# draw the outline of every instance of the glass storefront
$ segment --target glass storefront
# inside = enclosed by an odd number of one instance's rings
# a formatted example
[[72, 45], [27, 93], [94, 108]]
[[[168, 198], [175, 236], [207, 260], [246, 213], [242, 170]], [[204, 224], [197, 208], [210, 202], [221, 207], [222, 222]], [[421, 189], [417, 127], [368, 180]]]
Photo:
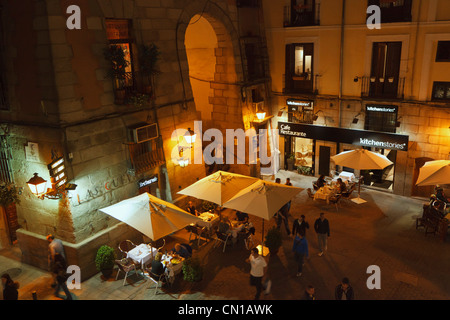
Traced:
[[313, 140], [304, 138], [294, 138], [294, 145], [295, 165], [299, 171], [307, 173], [307, 171], [312, 172], [313, 164], [314, 163], [313, 158]]

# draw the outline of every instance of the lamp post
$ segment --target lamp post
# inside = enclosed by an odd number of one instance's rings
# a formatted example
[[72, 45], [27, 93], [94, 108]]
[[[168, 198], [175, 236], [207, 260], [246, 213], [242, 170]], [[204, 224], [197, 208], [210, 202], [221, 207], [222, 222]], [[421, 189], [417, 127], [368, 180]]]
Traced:
[[38, 197], [43, 197], [47, 191], [47, 181], [44, 179], [38, 176], [38, 173], [34, 173], [34, 175], [27, 183], [32, 193]]
[[189, 144], [191, 144], [195, 143], [196, 137], [196, 135], [189, 127], [187, 131], [184, 135], [184, 137], [185, 141]]

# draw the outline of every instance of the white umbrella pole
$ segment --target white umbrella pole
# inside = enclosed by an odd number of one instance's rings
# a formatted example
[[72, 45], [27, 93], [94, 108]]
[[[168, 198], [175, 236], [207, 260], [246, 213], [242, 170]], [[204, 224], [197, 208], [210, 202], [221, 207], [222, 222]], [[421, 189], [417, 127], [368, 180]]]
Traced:
[[360, 190], [362, 177], [360, 175], [358, 183], [358, 198], [351, 199], [351, 201], [356, 202], [354, 203], [361, 204], [366, 202], [368, 202], [360, 198]]

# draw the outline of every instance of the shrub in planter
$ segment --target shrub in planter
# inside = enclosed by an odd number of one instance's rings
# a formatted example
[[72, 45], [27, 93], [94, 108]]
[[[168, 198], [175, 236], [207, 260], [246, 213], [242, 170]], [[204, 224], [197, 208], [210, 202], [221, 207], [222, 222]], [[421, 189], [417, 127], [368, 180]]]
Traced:
[[103, 245], [98, 249], [97, 254], [95, 260], [96, 267], [98, 271], [101, 271], [103, 275], [107, 278], [111, 276], [113, 269], [116, 256], [114, 249], [112, 247], [105, 245]]
[[269, 229], [265, 237], [265, 246], [268, 247], [271, 254], [275, 254], [277, 253], [279, 248], [282, 244], [282, 239], [281, 232], [278, 228], [274, 227], [270, 228], [272, 229]]
[[202, 207], [205, 212], [209, 211], [213, 212], [217, 209], [218, 205], [212, 202], [207, 201], [203, 201], [202, 206]]
[[185, 260], [183, 265], [182, 267], [183, 275], [183, 279], [190, 282], [197, 282], [201, 280], [202, 280], [203, 274], [203, 267], [202, 267], [199, 259], [191, 257]]

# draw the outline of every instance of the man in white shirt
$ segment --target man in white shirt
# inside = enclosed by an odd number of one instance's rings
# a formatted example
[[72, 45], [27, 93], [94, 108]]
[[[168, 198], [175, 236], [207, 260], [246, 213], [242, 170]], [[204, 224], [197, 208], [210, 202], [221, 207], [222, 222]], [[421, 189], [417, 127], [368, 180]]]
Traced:
[[267, 267], [267, 263], [263, 257], [259, 255], [259, 252], [257, 248], [253, 248], [250, 257], [245, 262], [250, 263], [251, 267], [250, 274], [250, 283], [252, 286], [256, 286], [256, 291], [255, 300], [259, 300], [260, 295], [262, 290], [262, 281], [265, 274], [265, 268]]

